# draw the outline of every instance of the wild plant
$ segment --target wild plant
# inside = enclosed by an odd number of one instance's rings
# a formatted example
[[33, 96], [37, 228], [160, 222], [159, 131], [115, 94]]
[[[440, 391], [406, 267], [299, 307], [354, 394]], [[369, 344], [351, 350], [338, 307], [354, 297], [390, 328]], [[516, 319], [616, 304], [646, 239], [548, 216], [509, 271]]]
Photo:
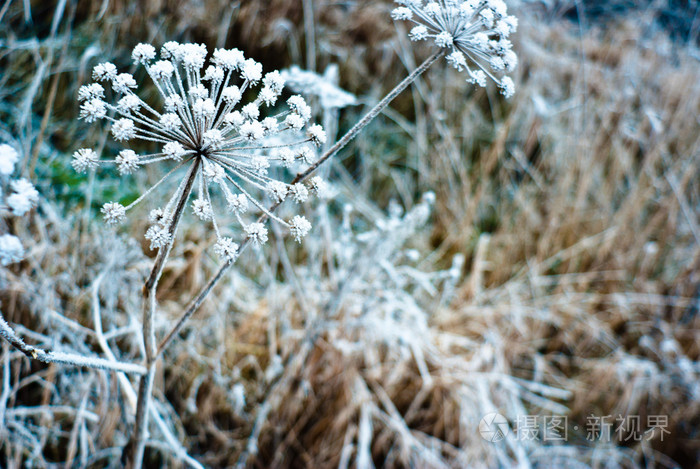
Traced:
[[[205, 45], [168, 42], [160, 50], [160, 58], [151, 44], [138, 44], [131, 55], [135, 65], [143, 65], [163, 102], [163, 111], [136, 94], [137, 82], [133, 75], [119, 72], [111, 62], [99, 63], [93, 70], [94, 83], [79, 88], [80, 117], [88, 123], [103, 120], [109, 123], [113, 140], [135, 144], [113, 158], [102, 158], [95, 150], [85, 147], [74, 152], [72, 164], [76, 171], [85, 172], [112, 165], [124, 177], [147, 165], [166, 166], [163, 177], [127, 206], [115, 201], [105, 203], [101, 211], [107, 224], [116, 225], [125, 221], [127, 213], [150, 196], [175, 181], [174, 190], [164, 203], [152, 208], [145, 237], [157, 254], [142, 291], [141, 338], [145, 357], [143, 365], [119, 362], [105, 349], [106, 358], [68, 356], [27, 346], [3, 321], [3, 336], [32, 358], [141, 375], [136, 397], [136, 417], [132, 435], [121, 456], [128, 467], [141, 468], [148, 435], [149, 417], [160, 423], [152, 398], [157, 362], [187, 322], [248, 245], [260, 246], [268, 242], [267, 220], [287, 229], [299, 243], [312, 230], [308, 219], [298, 214], [285, 221], [274, 213], [287, 198], [302, 205], [312, 193], [322, 195], [326, 185], [314, 172], [355, 138], [389, 103], [443, 56], [456, 70], [467, 70], [468, 82], [486, 86], [486, 76], [495, 81], [507, 98], [515, 92], [510, 78], [495, 76], [513, 69], [517, 61], [508, 37], [518, 25], [514, 17], [508, 15], [502, 0], [422, 2], [401, 0], [391, 17], [416, 23], [409, 36], [414, 41], [432, 39], [438, 50], [400, 82], [343, 136], [317, 156], [316, 148], [326, 145], [327, 135], [321, 126], [310, 123], [312, 111], [300, 95], [286, 99], [286, 110], [275, 107], [283, 92], [284, 80], [279, 72], [262, 73], [262, 66], [236, 49], [215, 49], [206, 69], [207, 51]], [[217, 240], [213, 250], [222, 260], [221, 267], [189, 303], [168, 333], [159, 339], [156, 334], [158, 284], [175, 241], [181, 221], [189, 206], [196, 217], [212, 226]], [[140, 155], [134, 150], [142, 144], [158, 150]], [[285, 170], [297, 173], [288, 183], [281, 178]], [[238, 234], [229, 228], [231, 219], [241, 228]], [[183, 453], [179, 455], [193, 465], [198, 464]], [[254, 93], [256, 98], [244, 104], [246, 97]], [[262, 86], [256, 94], [252, 90], [261, 82]], [[220, 192], [223, 202], [213, 196]]]

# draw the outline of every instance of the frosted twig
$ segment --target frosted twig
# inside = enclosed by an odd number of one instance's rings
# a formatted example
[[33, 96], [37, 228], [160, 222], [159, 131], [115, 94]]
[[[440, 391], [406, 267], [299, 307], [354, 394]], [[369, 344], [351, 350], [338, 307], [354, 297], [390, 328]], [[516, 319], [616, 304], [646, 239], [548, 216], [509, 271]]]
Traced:
[[9, 345], [3, 345], [2, 349], [3, 355], [2, 378], [2, 392], [0, 395], [0, 433], [1, 435], [5, 428], [5, 411], [11, 391], [10, 376], [10, 360]]
[[378, 103], [359, 121], [339, 140], [330, 148], [313, 164], [307, 169], [297, 175], [291, 184], [295, 184], [304, 180], [322, 164], [327, 160], [333, 156], [355, 138], [360, 131], [382, 112], [384, 108], [423, 73], [437, 60], [445, 54], [445, 50], [440, 50], [427, 59], [392, 90]]
[[257, 455], [258, 451], [258, 439], [264, 423], [271, 408], [270, 402], [267, 401], [262, 404], [258, 410], [258, 414], [255, 421], [254, 426], [245, 448], [240, 457], [235, 467], [238, 469], [242, 469], [247, 467], [247, 461], [249, 457]]
[[94, 423], [99, 422], [100, 418], [97, 414], [88, 411], [76, 409], [69, 406], [56, 406], [47, 405], [43, 406], [23, 407], [15, 407], [6, 410], [6, 415], [9, 417], [24, 417], [48, 414], [55, 414], [76, 415], [82, 413], [82, 418]]
[[146, 374], [146, 368], [140, 365], [107, 360], [101, 358], [81, 355], [73, 353], [46, 350], [26, 344], [14, 331], [4, 319], [0, 315], [0, 335], [13, 346], [32, 359], [46, 363], [55, 363], [81, 367], [114, 371], [142, 375]]

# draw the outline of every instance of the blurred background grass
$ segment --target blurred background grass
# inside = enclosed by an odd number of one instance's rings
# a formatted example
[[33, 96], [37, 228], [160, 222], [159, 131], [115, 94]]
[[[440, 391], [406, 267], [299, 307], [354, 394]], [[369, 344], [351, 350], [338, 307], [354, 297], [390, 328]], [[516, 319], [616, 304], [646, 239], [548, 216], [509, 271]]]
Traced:
[[[344, 203], [355, 206], [354, 228], [364, 230], [380, 221], [393, 200], [409, 211], [426, 191], [436, 192], [431, 221], [403, 244], [419, 252], [422, 272], [448, 270], [456, 253], [465, 256], [448, 302], [436, 303], [411, 290], [425, 315], [428, 331], [411, 351], [423, 350], [430, 381], [416, 356], [393, 356], [392, 345], [367, 343], [365, 351], [344, 352], [338, 338], [365, 340], [353, 321], [333, 320], [310, 333], [311, 317], [325, 310], [300, 292], [294, 282], [342, 298], [342, 284], [332, 279], [332, 251], [323, 246], [297, 248], [275, 242], [266, 256], [250, 254], [198, 314], [186, 336], [168, 355], [158, 383], [160, 407], [190, 453], [207, 465], [222, 467], [242, 461], [254, 467], [335, 467], [362, 462], [365, 414], [375, 423], [368, 450], [375, 465], [390, 467], [438, 467], [426, 454], [431, 447], [447, 466], [626, 467], [694, 467], [700, 459], [700, 319], [700, 244], [698, 3], [689, 1], [544, 1], [512, 4], [521, 26], [513, 41], [520, 58], [514, 99], [504, 102], [494, 89], [474, 89], [444, 64], [434, 67], [331, 164], [330, 177], [339, 195], [327, 205], [328, 231], [341, 229]], [[93, 179], [73, 173], [69, 156], [77, 147], [105, 145], [106, 154], [114, 149], [100, 130], [78, 122], [77, 87], [90, 81], [90, 67], [106, 59], [130, 70], [130, 49], [139, 42], [194, 41], [213, 47], [238, 47], [270, 70], [297, 64], [322, 72], [330, 63], [339, 65], [340, 86], [357, 95], [362, 104], [342, 111], [337, 125], [343, 131], [427, 55], [390, 21], [391, 2], [374, 0], [340, 2], [179, 0], [129, 1], [11, 1], [1, 5], [0, 139], [23, 148], [23, 173], [33, 179], [45, 199], [29, 224], [8, 222], [29, 247], [28, 260], [3, 272], [2, 309], [7, 320], [36, 332], [35, 341], [95, 351], [92, 337], [57, 332], [50, 310], [90, 328], [91, 287], [98, 272], [112, 271], [112, 290], [100, 292], [109, 327], [135, 327], [140, 277], [148, 264], [139, 246], [115, 239], [99, 223], [96, 207], [115, 198], [132, 199], [157, 175], [146, 172], [124, 183], [106, 171]], [[15, 436], [0, 443], [9, 467], [27, 460], [40, 467], [84, 456], [91, 466], [111, 465], [128, 427], [128, 410], [108, 403], [121, 398], [114, 381], [102, 374], [32, 364], [4, 349], [4, 367], [12, 366], [10, 408], [51, 403], [79, 407], [84, 399], [102, 423], [83, 426], [100, 430], [89, 451], [70, 441], [76, 417], [22, 419], [41, 444]], [[192, 222], [185, 226], [160, 293], [165, 318], [172, 318], [217, 266], [206, 250], [212, 235]], [[512, 420], [522, 414], [567, 414], [572, 432], [565, 448], [535, 441], [520, 448], [488, 445], [477, 436], [478, 419], [496, 409]], [[591, 415], [668, 415], [670, 436], [609, 444], [585, 440], [586, 418]], [[126, 358], [139, 359], [138, 340], [127, 333], [111, 342]], [[352, 300], [377, 296], [377, 290], [359, 288], [338, 308], [354, 319]], [[141, 241], [146, 227], [145, 212], [135, 215], [124, 234]], [[149, 453], [152, 464], [177, 464], [155, 450]], [[231, 393], [242, 382], [246, 398], [242, 409]], [[103, 246], [124, 254], [116, 265]], [[76, 376], [94, 386], [75, 391]], [[308, 274], [317, 260], [323, 275]]]

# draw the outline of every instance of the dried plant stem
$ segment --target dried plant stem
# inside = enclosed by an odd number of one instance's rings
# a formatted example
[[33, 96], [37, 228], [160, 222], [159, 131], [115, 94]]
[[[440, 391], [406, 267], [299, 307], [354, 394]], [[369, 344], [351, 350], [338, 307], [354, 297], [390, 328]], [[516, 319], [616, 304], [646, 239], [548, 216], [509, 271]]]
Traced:
[[176, 206], [169, 228], [170, 239], [168, 243], [159, 250], [151, 272], [143, 287], [143, 337], [146, 359], [146, 372], [141, 378], [139, 388], [135, 423], [133, 433], [129, 443], [125, 448], [122, 458], [128, 468], [135, 469], [141, 469], [146, 443], [149, 410], [157, 359], [156, 340], [154, 326], [154, 319], [157, 307], [156, 293], [159, 280], [161, 276], [172, 247], [181, 218], [194, 185], [201, 158], [195, 157], [188, 173], [185, 185]]
[[[94, 327], [98, 342], [104, 353], [110, 361], [117, 361], [108, 344], [103, 332], [98, 292], [106, 274], [106, 270], [98, 275], [92, 286], [93, 306], [93, 317]], [[182, 459], [192, 467], [197, 468], [203, 467], [187, 453], [165, 423], [155, 407], [149, 406], [149, 414], [174, 452]], [[130, 410], [135, 413], [137, 406], [137, 395], [131, 383], [124, 373], [118, 373], [117, 378], [129, 405]], [[0, 405], [3, 401], [0, 398]]]
[[[388, 105], [395, 98], [432, 65], [436, 61], [445, 54], [444, 49], [433, 54], [393, 89], [358, 122], [339, 140], [330, 148], [313, 164], [306, 170], [297, 174], [291, 184], [295, 184], [305, 180], [322, 164], [343, 148], [358, 135], [360, 131], [382, 112]], [[189, 304], [185, 311], [176, 324], [159, 346], [156, 355], [159, 356], [167, 347], [189, 319], [198, 309], [206, 297], [223, 276], [233, 262], [229, 261], [222, 265], [214, 276], [200, 291]], [[249, 238], [245, 238], [239, 248], [239, 253], [243, 251], [249, 243]], [[267, 212], [273, 213], [280, 204], [279, 202], [272, 205]], [[262, 223], [269, 217], [263, 213], [257, 221]]]
[[315, 28], [313, 0], [303, 0], [304, 22], [306, 50], [306, 68], [312, 71], [316, 71], [316, 51]]
[[15, 332], [4, 319], [0, 313], [0, 337], [4, 338], [9, 343], [30, 358], [45, 363], [52, 363], [114, 371], [142, 375], [146, 374], [146, 369], [141, 365], [126, 363], [72, 353], [57, 352], [46, 350], [26, 344]]
[[[184, 326], [187, 321], [197, 310], [209, 293], [222, 277], [233, 262], [226, 262], [219, 270], [216, 275], [212, 278], [208, 282], [186, 308], [185, 312], [181, 317], [178, 322], [158, 347], [157, 356], [160, 356], [177, 334]], [[247, 243], [248, 237], [242, 242], [241, 250]]]

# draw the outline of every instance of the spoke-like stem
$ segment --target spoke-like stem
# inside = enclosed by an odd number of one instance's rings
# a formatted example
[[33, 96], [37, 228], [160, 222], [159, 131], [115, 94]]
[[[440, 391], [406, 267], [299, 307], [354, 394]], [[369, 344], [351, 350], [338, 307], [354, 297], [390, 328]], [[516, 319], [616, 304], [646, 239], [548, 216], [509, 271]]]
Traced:
[[[306, 170], [297, 174], [291, 184], [295, 184], [305, 180], [322, 164], [343, 148], [358, 135], [360, 131], [382, 112], [388, 105], [395, 98], [441, 57], [445, 54], [445, 50], [440, 50], [428, 58], [408, 76], [393, 89], [338, 141], [330, 148], [312, 165]], [[176, 324], [159, 346], [155, 356], [160, 356], [184, 326], [191, 316], [196, 312], [213, 288], [220, 280], [233, 263], [233, 261], [228, 261], [222, 265], [214, 276], [200, 291], [188, 305], [186, 309]], [[239, 255], [249, 245], [250, 238], [246, 237], [242, 242], [239, 248]], [[267, 213], [272, 214], [281, 203], [277, 202], [268, 209]], [[259, 217], [258, 222], [264, 222], [269, 216], [264, 213]]]
[[177, 230], [196, 178], [201, 161], [201, 157], [195, 157], [186, 177], [186, 182], [178, 200], [173, 216], [168, 229], [170, 236], [169, 242], [159, 250], [151, 272], [143, 287], [143, 337], [146, 359], [146, 374], [141, 377], [138, 395], [136, 418], [132, 436], [123, 453], [122, 458], [128, 468], [135, 469], [141, 469], [145, 450], [148, 422], [148, 417], [156, 366], [157, 353], [154, 320], [157, 307], [156, 292], [158, 283], [173, 245]]

